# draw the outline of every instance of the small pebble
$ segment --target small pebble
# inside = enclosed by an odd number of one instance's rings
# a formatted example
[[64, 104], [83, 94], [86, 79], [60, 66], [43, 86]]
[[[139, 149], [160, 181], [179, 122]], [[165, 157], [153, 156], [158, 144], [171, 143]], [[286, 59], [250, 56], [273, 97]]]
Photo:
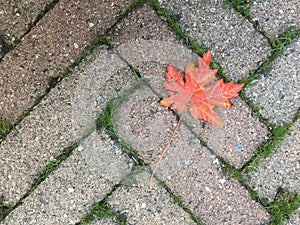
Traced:
[[236, 144], [236, 149], [238, 152], [242, 152], [242, 148], [240, 144], [238, 144], [237, 146]]
[[77, 151], [81, 152], [82, 150], [83, 152], [84, 148], [83, 146], [79, 146], [77, 149]]
[[223, 184], [227, 181], [224, 179], [219, 179], [219, 181], [222, 185]]
[[209, 187], [205, 187], [206, 191], [211, 192], [210, 188]]

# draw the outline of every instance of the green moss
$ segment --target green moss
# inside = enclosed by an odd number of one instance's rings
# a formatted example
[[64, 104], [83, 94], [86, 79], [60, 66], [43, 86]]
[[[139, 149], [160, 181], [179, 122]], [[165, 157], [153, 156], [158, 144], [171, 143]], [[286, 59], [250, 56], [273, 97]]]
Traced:
[[3, 119], [0, 119], [0, 138], [6, 134], [11, 130], [12, 126], [13, 125], [9, 122]]
[[3, 197], [0, 196], [0, 221], [2, 221], [13, 209], [13, 207], [12, 206], [8, 206], [3, 203]]
[[62, 154], [55, 159], [50, 161], [45, 167], [40, 174], [31, 187], [28, 192], [24, 195], [22, 199], [26, 198], [29, 194], [30, 194], [37, 188], [39, 184], [43, 182], [49, 175], [51, 173], [61, 164], [61, 162], [68, 158], [71, 153], [78, 145], [79, 144], [75, 143], [74, 144], [64, 150]]
[[[99, 219], [106, 218], [111, 218], [116, 220], [115, 214], [111, 212], [106, 201], [105, 200], [98, 203], [95, 203], [92, 207], [91, 211], [86, 214], [81, 220], [79, 223], [76, 224], [81, 225], [89, 224], [95, 217]], [[118, 223], [121, 224], [123, 223]]]
[[[176, 35], [178, 39], [183, 41], [187, 48], [191, 49], [192, 51], [200, 56], [201, 56], [210, 49], [203, 45], [200, 45], [183, 31], [180, 26], [176, 21], [177, 20], [177, 16], [176, 15], [172, 15], [171, 12], [167, 12], [162, 8], [161, 8], [159, 3], [158, 2], [150, 0], [146, 2], [151, 6], [152, 6], [159, 16], [163, 18], [163, 20], [167, 22], [170, 27]], [[224, 79], [225, 82], [229, 81], [227, 74], [224, 72], [220, 64], [216, 63], [214, 59], [212, 57], [210, 66], [218, 70], [217, 77]]]
[[179, 39], [183, 40], [187, 47], [192, 50], [197, 54], [199, 55], [203, 55], [208, 49], [206, 47], [198, 45], [197, 42], [192, 39], [187, 35], [185, 33], [176, 22], [176, 15], [171, 15], [167, 13], [164, 9], [160, 7], [159, 3], [155, 1], [147, 1], [148, 4], [153, 7], [153, 8], [157, 13], [158, 15], [164, 19], [173, 30]]
[[284, 192], [283, 190], [279, 190], [274, 202], [270, 204], [266, 205], [266, 208], [270, 214], [271, 218], [270, 224], [272, 225], [276, 225], [283, 224], [283, 221], [287, 219], [292, 213], [300, 207], [300, 196], [298, 195], [295, 196], [291, 194]]
[[116, 133], [115, 128], [115, 124], [114, 120], [116, 119], [116, 110], [117, 106], [128, 99], [129, 94], [133, 91], [143, 83], [142, 79], [141, 82], [138, 83], [130, 89], [124, 92], [120, 98], [111, 100], [108, 102], [106, 107], [103, 111], [102, 115], [96, 119], [96, 129], [99, 130], [104, 127], [106, 131], [110, 136], [112, 140], [113, 140], [121, 146], [126, 152], [128, 156], [134, 160], [138, 167], [139, 166], [145, 166], [146, 164], [143, 159], [139, 155], [131, 146], [120, 139], [119, 138]]
[[247, 172], [257, 167], [260, 160], [269, 156], [273, 154], [275, 149], [277, 148], [281, 141], [283, 141], [288, 133], [289, 133], [290, 129], [294, 122], [292, 122], [288, 124], [283, 126], [275, 126], [271, 128], [271, 135], [269, 139], [266, 142], [259, 145], [255, 151], [255, 156], [253, 156], [249, 162], [245, 164], [241, 170], [241, 171], [246, 172]]
[[190, 217], [195, 223], [199, 225], [203, 225], [204, 224], [199, 217], [194, 214], [193, 213], [190, 209], [186, 207], [180, 197], [174, 192], [161, 180], [157, 177], [155, 176], [158, 181], [160, 185], [161, 186], [167, 190], [170, 196], [176, 204], [182, 208], [183, 208], [184, 211], [188, 213]]
[[300, 32], [300, 30], [296, 30], [291, 27], [284, 30], [280, 35], [279, 33], [278, 37], [274, 37], [270, 35], [266, 34], [264, 35], [267, 37], [272, 48], [272, 52], [277, 55], [281, 53], [286, 47], [287, 45], [291, 44], [293, 39], [299, 36]]
[[232, 7], [233, 10], [237, 10], [238, 11], [243, 15], [246, 17], [249, 17], [250, 13], [250, 5], [251, 1], [249, 0], [225, 0], [223, 3], [223, 5], [225, 8]]

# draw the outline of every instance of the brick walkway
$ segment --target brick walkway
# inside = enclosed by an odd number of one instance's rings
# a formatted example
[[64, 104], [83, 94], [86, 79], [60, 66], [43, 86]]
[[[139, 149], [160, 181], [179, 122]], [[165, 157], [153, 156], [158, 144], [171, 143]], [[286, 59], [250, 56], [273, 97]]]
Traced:
[[[20, 1], [0, 2], [0, 217], [0, 224], [150, 224], [248, 224], [300, 224], [300, 113], [300, 69], [299, 65], [300, 47], [300, 3], [296, 0], [251, 1], [251, 4], [234, 5], [226, 1], [134, 1], [124, 0], [102, 1], [51, 1]], [[223, 128], [215, 127], [186, 115], [158, 169], [153, 188], [148, 188], [151, 172], [178, 121], [175, 113], [159, 104], [160, 99], [168, 94], [163, 88], [167, 65], [171, 64], [181, 71], [189, 59], [196, 61], [209, 48], [213, 53], [214, 67], [219, 69], [218, 77], [246, 84], [239, 97], [233, 99], [234, 107], [229, 109], [216, 109], [224, 124]]]

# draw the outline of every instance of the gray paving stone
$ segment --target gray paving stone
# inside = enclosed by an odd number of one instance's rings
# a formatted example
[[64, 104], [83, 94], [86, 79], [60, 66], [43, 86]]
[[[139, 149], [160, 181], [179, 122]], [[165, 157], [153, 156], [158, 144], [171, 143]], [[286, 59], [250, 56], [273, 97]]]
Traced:
[[68, 77], [66, 78], [50, 92], [48, 96], [44, 98], [24, 120], [12, 130], [0, 146], [0, 193], [4, 198], [4, 204], [14, 204], [24, 195], [40, 172], [50, 160], [55, 159], [65, 148], [70, 146], [74, 141], [84, 135], [87, 129], [95, 125], [95, 119], [102, 111], [106, 107], [107, 101], [118, 96], [133, 83], [135, 79], [126, 65], [120, 58], [106, 51], [105, 48], [99, 48], [86, 60]]
[[297, 0], [276, 0], [260, 1], [254, 0], [256, 1], [252, 1], [250, 15], [251, 18], [258, 23], [258, 25], [262, 27], [264, 31], [274, 36], [278, 36], [281, 33], [286, 30], [299, 30], [300, 28], [299, 22], [300, 18], [300, 2]]
[[24, 200], [22, 204], [9, 214], [1, 224], [11, 225], [12, 224], [43, 224], [47, 225], [68, 224], [73, 224], [78, 223], [83, 216], [92, 208], [93, 203], [101, 201], [113, 188], [116, 183], [120, 182], [123, 176], [130, 172], [131, 166], [130, 158], [122, 154], [116, 154], [116, 147], [107, 134], [102, 130], [99, 134], [95, 131], [76, 149], [72, 153], [70, 157], [61, 163], [60, 167], [46, 178], [38, 188]]
[[126, 0], [104, 1], [91, 0], [83, 1], [74, 1], [60, 0], [52, 10], [48, 12], [31, 31], [22, 38], [22, 42], [7, 54], [4, 57], [0, 65], [0, 117], [14, 123], [23, 112], [33, 106], [37, 99], [43, 95], [49, 86], [49, 81], [54, 78], [60, 77], [62, 72], [78, 57], [93, 40], [96, 34], [101, 35], [110, 27], [118, 15], [128, 6], [130, 2]]
[[[240, 183], [223, 173], [218, 160], [210, 152], [207, 148], [201, 146], [200, 143], [191, 132], [187, 130], [185, 126], [181, 125], [176, 133], [175, 137], [158, 170], [157, 175], [175, 192], [181, 197], [185, 206], [202, 219], [205, 224], [253, 224], [266, 223], [269, 219], [268, 214], [261, 205], [252, 200], [247, 190], [242, 187]], [[159, 104], [159, 98], [155, 95], [146, 86], [142, 86], [127, 97], [129, 99], [116, 107], [115, 124], [117, 133], [122, 140], [129, 144], [153, 167], [171, 135], [177, 123], [175, 116], [170, 111]]]
[[[161, 73], [146, 77], [145, 72], [147, 75], [147, 68], [143, 68], [143, 65], [160, 62], [159, 66], [164, 65], [172, 64], [184, 70], [185, 63], [190, 59], [197, 60], [197, 55], [194, 54], [183, 45], [182, 41], [177, 40], [175, 35], [170, 28], [167, 23], [163, 21], [151, 7], [147, 5], [144, 5], [135, 11], [128, 14], [128, 16], [121, 20], [109, 34], [109, 40], [115, 48], [119, 55], [131, 65], [138, 69], [141, 74], [144, 78], [148, 79], [151, 84], [155, 86], [157, 80], [161, 80], [162, 78]], [[166, 70], [163, 68], [162, 73]]]
[[264, 72], [258, 80], [254, 84], [246, 90], [246, 95], [255, 104], [260, 106], [260, 112], [263, 117], [269, 119], [272, 124], [277, 125], [285, 124], [291, 121], [299, 109], [300, 101], [300, 69], [299, 65], [300, 47], [300, 38], [297, 38], [283, 53], [282, 55], [275, 60], [268, 70]]
[[259, 196], [269, 202], [273, 201], [276, 195], [279, 188], [281, 188], [291, 193], [296, 194], [300, 194], [300, 184], [299, 186], [300, 178], [300, 163], [299, 159], [300, 145], [300, 119], [294, 125], [291, 130], [290, 134], [286, 136], [286, 140], [281, 143], [278, 147], [274, 149], [274, 153], [272, 156], [262, 159], [254, 170], [245, 175], [245, 177], [248, 181], [251, 186], [258, 192]]
[[145, 171], [141, 171], [135, 175], [130, 177], [129, 179], [133, 179], [135, 184], [128, 186], [123, 186], [119, 188], [108, 197], [108, 203], [112, 209], [124, 215], [127, 219], [127, 224], [135, 225], [139, 224], [148, 225], [163, 225], [167, 224], [174, 225], [180, 224], [189, 225], [196, 225], [196, 224], [185, 211], [176, 204], [171, 198], [167, 190], [163, 188], [155, 181], [153, 189], [149, 189], [149, 184], [150, 174]]
[[224, 9], [222, 5], [222, 1], [201, 1], [189, 0], [185, 1], [175, 0], [169, 1], [163, 0], [159, 0], [162, 6], [171, 14], [175, 15], [179, 19], [177, 21], [183, 30], [200, 44], [203, 45], [212, 50], [213, 55], [217, 61], [220, 63], [230, 79], [236, 79], [238, 80], [248, 76], [250, 70], [255, 70], [270, 54], [270, 47], [266, 39], [258, 32], [254, 28], [251, 23], [250, 23], [239, 14], [230, 11], [230, 9]]
[[116, 47], [122, 44], [135, 43], [133, 42], [144, 40], [155, 40], [172, 42], [176, 42], [176, 37], [166, 22], [163, 21], [152, 8], [148, 5], [145, 4], [138, 8], [134, 11], [129, 13], [127, 17], [123, 18], [109, 33], [109, 37], [108, 37], [112, 44]]
[[104, 219], [95, 219], [88, 224], [92, 225], [119, 225], [116, 223], [111, 219], [106, 218]]
[[47, 8], [47, 7], [51, 7], [51, 4], [55, 4], [53, 0], [43, 0], [33, 1], [35, 0], [23, 1], [12, 0], [10, 1], [0, 1], [0, 21], [1, 25], [0, 30], [0, 34], [6, 43], [11, 45], [15, 45], [21, 38], [31, 27]]
[[295, 210], [297, 211], [293, 213], [288, 219], [283, 222], [283, 225], [296, 225], [300, 224], [300, 208], [297, 209], [299, 210]]
[[224, 126], [222, 127], [217, 127], [203, 122], [199, 120], [194, 120], [189, 114], [187, 117], [187, 121], [195, 132], [207, 142], [208, 147], [209, 147], [231, 165], [238, 169], [242, 168], [243, 165], [248, 162], [255, 153], [257, 147], [269, 139], [270, 133], [264, 124], [260, 123], [259, 119], [253, 116], [251, 109], [239, 98], [232, 99], [234, 106], [228, 109], [218, 108], [215, 110], [222, 119]]

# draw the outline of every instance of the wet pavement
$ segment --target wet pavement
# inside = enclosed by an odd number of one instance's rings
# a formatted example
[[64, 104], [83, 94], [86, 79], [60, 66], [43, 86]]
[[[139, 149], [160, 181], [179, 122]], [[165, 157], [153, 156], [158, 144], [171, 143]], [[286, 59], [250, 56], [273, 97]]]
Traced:
[[[248, 11], [221, 1], [129, 1], [125, 0], [105, 1], [41, 1], [31, 2], [2, 2], [0, 12], [0, 40], [0, 101], [0, 124], [12, 124], [12, 129], [0, 138], [0, 188], [1, 224], [233, 224], [298, 224], [300, 219], [300, 155], [299, 108], [300, 102], [299, 31], [300, 5], [297, 1], [252, 1]], [[158, 102], [169, 94], [163, 88], [167, 67], [170, 63], [182, 72], [189, 59], [196, 63], [198, 54], [203, 54], [208, 49], [212, 50], [213, 65], [219, 69], [218, 77], [246, 84], [239, 97], [233, 99], [234, 108], [216, 110], [224, 122], [224, 127], [216, 127], [186, 115], [158, 169], [152, 190], [149, 186], [150, 176], [164, 147], [178, 122], [178, 115]], [[281, 204], [281, 211], [273, 210]], [[10, 46], [8, 51], [4, 51], [4, 47]]]

